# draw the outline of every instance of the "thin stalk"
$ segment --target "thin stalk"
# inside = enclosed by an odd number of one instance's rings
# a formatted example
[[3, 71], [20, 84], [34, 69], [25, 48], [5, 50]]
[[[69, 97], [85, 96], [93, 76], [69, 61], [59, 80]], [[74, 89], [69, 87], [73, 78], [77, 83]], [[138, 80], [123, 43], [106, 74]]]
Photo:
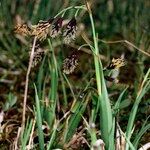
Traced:
[[30, 135], [29, 141], [28, 145], [27, 150], [30, 150], [31, 145], [33, 137], [34, 129], [35, 129], [36, 119], [33, 120], [32, 129]]
[[28, 69], [26, 75], [25, 87], [24, 96], [23, 107], [22, 122], [22, 132], [24, 130], [25, 122], [26, 107], [27, 100], [28, 88], [29, 81], [29, 77], [31, 70], [32, 65], [34, 56], [34, 52], [36, 43], [37, 37], [35, 37], [33, 43], [31, 52], [29, 62]]
[[74, 105], [77, 100], [74, 92], [72, 86], [69, 81], [65, 74], [63, 72], [63, 75], [69, 87], [71, 92], [74, 99], [73, 104], [72, 102], [72, 107], [71, 107], [72, 109]]
[[84, 9], [85, 7], [85, 5], [80, 5], [82, 6], [71, 6], [66, 8], [61, 11], [56, 15], [55, 15], [54, 19], [55, 18], [62, 14], [64, 15], [65, 12], [71, 9]]
[[60, 78], [62, 85], [61, 83], [63, 93], [64, 99], [63, 103], [66, 108], [68, 104], [67, 99], [67, 94], [65, 84], [65, 82], [62, 74], [60, 68], [59, 68], [58, 72], [59, 71]]
[[150, 53], [146, 52], [146, 51], [139, 48], [132, 43], [127, 40], [123, 40], [111, 41], [106, 41], [101, 39], [97, 39], [100, 41], [107, 44], [113, 44], [124, 43], [128, 44], [128, 45], [133, 47], [134, 48], [147, 56], [149, 56], [150, 58]]

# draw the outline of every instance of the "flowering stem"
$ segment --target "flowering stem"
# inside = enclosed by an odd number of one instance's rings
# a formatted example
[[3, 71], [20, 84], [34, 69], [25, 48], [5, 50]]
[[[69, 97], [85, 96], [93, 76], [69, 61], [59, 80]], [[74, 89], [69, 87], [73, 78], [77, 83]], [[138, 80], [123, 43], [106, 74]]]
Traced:
[[70, 10], [71, 9], [85, 9], [85, 5], [80, 5], [82, 6], [71, 6], [64, 9], [57, 14], [54, 18], [55, 18], [62, 14], [64, 15], [66, 11]]
[[77, 17], [80, 9], [77, 9], [75, 15], [75, 19]]
[[35, 37], [33, 43], [31, 52], [29, 62], [28, 69], [26, 75], [25, 87], [24, 96], [23, 107], [22, 122], [22, 132], [24, 130], [25, 122], [26, 107], [27, 100], [28, 88], [29, 81], [29, 77], [31, 70], [32, 65], [34, 56], [34, 52], [36, 43], [37, 37]]
[[78, 49], [79, 50], [83, 47], [88, 46], [92, 49], [94, 49], [94, 47], [93, 47], [89, 44], [85, 44], [81, 45]]

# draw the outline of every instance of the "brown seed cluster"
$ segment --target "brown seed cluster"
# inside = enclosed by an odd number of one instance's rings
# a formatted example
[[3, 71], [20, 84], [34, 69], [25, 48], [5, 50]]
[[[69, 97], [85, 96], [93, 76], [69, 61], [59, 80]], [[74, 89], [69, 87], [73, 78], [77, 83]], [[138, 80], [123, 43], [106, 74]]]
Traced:
[[77, 51], [75, 51], [65, 59], [63, 63], [63, 72], [66, 74], [71, 74], [73, 71], [74, 73], [74, 71], [78, 64], [78, 56]]
[[69, 23], [67, 25], [63, 35], [64, 37], [64, 43], [68, 44], [73, 40], [75, 40], [77, 29], [76, 19], [74, 18], [72, 19], [71, 19]]
[[34, 67], [38, 65], [39, 63], [40, 62], [41, 62], [46, 51], [39, 46], [38, 44], [35, 49], [33, 60], [32, 67]]
[[[37, 25], [31, 25], [29, 28], [27, 24], [25, 24], [19, 25], [15, 27], [15, 33], [28, 36], [32, 36], [37, 37], [38, 40], [40, 41], [44, 40], [49, 36], [53, 38], [55, 38], [60, 35], [62, 34], [63, 39], [64, 43], [68, 44], [74, 40], [75, 40], [77, 28], [77, 23], [75, 18], [72, 18], [63, 28], [63, 21], [64, 21], [62, 17], [57, 17], [59, 18], [50, 19], [46, 21], [39, 21]], [[69, 74], [73, 72], [78, 64], [78, 57], [77, 52], [78, 51], [74, 52], [64, 60], [63, 65], [63, 71], [65, 74]], [[38, 63], [39, 62], [41, 61], [45, 51], [37, 46], [35, 50], [32, 67], [36, 66]]]
[[[46, 50], [40, 47], [39, 43], [38, 45], [35, 46], [35, 50], [33, 58], [32, 67], [34, 67], [38, 65], [39, 63], [40, 62], [41, 62], [46, 52]], [[29, 51], [29, 56], [31, 53], [31, 51]], [[32, 50], [32, 47], [31, 48]]]
[[49, 34], [50, 30], [50, 27], [53, 21], [53, 19], [49, 19], [48, 21], [41, 21], [43, 20], [39, 21], [40, 22], [36, 25], [34, 25], [31, 27], [32, 31], [31, 34], [32, 36], [36, 36], [39, 40], [45, 40], [46, 39], [48, 34]]
[[19, 34], [23, 36], [27, 36], [31, 34], [30, 29], [26, 24], [19, 24], [15, 26], [14, 31], [16, 34]]
[[45, 53], [45, 52], [42, 48], [38, 48], [34, 54], [34, 56], [32, 66], [33, 67], [37, 66], [38, 63], [41, 62]]
[[126, 63], [124, 58], [121, 57], [116, 59], [114, 57], [111, 62], [107, 68], [108, 69], [114, 69], [117, 68], [115, 69], [122, 67], [123, 65], [124, 67]]
[[105, 69], [111, 70], [110, 73], [110, 75], [109, 76], [105, 76], [105, 79], [108, 81], [118, 83], [119, 82], [118, 77], [120, 72], [120, 68], [126, 65], [126, 61], [125, 61], [124, 57], [120, 56], [122, 57], [115, 59], [114, 57], [108, 67]]
[[63, 18], [59, 17], [61, 18], [59, 18], [53, 23], [50, 35], [53, 39], [54, 38], [61, 34], [61, 30], [63, 21]]
[[72, 18], [69, 22], [64, 28], [63, 32], [62, 33], [63, 25], [63, 18], [61, 17], [57, 17], [59, 18], [48, 19], [50, 20], [44, 21], [40, 20], [37, 25], [31, 25], [31, 27], [30, 27], [26, 24], [22, 24], [15, 26], [14, 32], [18, 34], [20, 34], [24, 36], [30, 35], [31, 36], [35, 36], [41, 41], [46, 39], [48, 35], [52, 37], [52, 38], [56, 38], [58, 36], [62, 34], [64, 39], [64, 43], [68, 44], [72, 41], [75, 40], [76, 33], [77, 29], [76, 19], [74, 18]]

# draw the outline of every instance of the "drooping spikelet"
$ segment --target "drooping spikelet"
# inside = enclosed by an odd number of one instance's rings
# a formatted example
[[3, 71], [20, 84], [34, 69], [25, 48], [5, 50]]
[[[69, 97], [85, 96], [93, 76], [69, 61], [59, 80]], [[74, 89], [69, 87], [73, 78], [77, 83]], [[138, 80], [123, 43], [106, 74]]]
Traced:
[[53, 19], [49, 19], [48, 21], [41, 21], [43, 20], [39, 21], [40, 22], [36, 25], [33, 25], [32, 27], [32, 31], [31, 35], [35, 36], [40, 40], [45, 40], [50, 31], [50, 27], [53, 21]]
[[32, 67], [38, 66], [36, 65], [40, 62], [41, 62], [45, 53], [45, 50], [39, 47], [39, 46], [38, 44], [35, 48], [35, 50], [33, 60]]
[[69, 44], [73, 39], [74, 41], [76, 36], [77, 26], [76, 19], [74, 18], [72, 18], [67, 25], [65, 30], [64, 31], [63, 35], [64, 37], [64, 43]]
[[19, 34], [23, 36], [27, 36], [30, 35], [30, 29], [27, 24], [17, 24], [14, 29], [14, 32], [17, 34]]
[[78, 64], [78, 56], [77, 51], [74, 51], [73, 53], [66, 58], [63, 62], [63, 72], [66, 74], [71, 74], [73, 71], [74, 73], [74, 71]]
[[61, 18], [59, 18], [53, 23], [50, 34], [51, 37], [54, 38], [60, 34], [61, 34], [61, 30], [63, 21], [63, 18], [59, 17]]

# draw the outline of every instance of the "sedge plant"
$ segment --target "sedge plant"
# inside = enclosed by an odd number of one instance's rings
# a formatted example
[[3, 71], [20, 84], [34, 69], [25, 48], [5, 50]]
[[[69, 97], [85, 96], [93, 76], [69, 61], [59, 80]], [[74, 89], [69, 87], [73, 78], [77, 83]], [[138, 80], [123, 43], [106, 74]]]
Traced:
[[[57, 55], [55, 51], [55, 43], [57, 46], [58, 54], [61, 51], [63, 46], [59, 47], [63, 42], [58, 39], [56, 40], [54, 45], [53, 37], [48, 38], [44, 44], [48, 46], [48, 54], [44, 58], [40, 66], [37, 76], [37, 81], [34, 85], [35, 93], [34, 109], [33, 113], [35, 116], [35, 128], [31, 128], [34, 124], [33, 119], [28, 119], [25, 124], [26, 116], [26, 110], [28, 94], [29, 79], [32, 69], [33, 56], [36, 49], [36, 42], [41, 38], [47, 39], [48, 34], [45, 36], [40, 32], [44, 30], [45, 35], [51, 26], [51, 20], [45, 21], [39, 21], [37, 25], [33, 26], [34, 35], [31, 34], [34, 38], [30, 60], [27, 74], [26, 75], [26, 81], [24, 99], [24, 105], [22, 121], [22, 132], [20, 140], [21, 149], [26, 149], [31, 141], [34, 130], [35, 130], [35, 134], [38, 138], [38, 148], [41, 150], [50, 150], [55, 148], [68, 149], [77, 142], [79, 136], [80, 141], [84, 141], [87, 145], [88, 149], [95, 150], [95, 143], [100, 140], [103, 140], [104, 147], [98, 145], [98, 149], [103, 150], [118, 150], [115, 145], [116, 139], [115, 134], [116, 136], [117, 121], [116, 119], [119, 111], [123, 108], [127, 107], [129, 103], [123, 98], [128, 89], [126, 88], [122, 91], [115, 104], [112, 106], [109, 95], [104, 74], [104, 68], [100, 56], [100, 51], [101, 49], [99, 44], [98, 33], [95, 26], [95, 22], [90, 4], [85, 1], [85, 5], [77, 6], [71, 6], [64, 9], [54, 16], [54, 20], [56, 20], [53, 25], [58, 21], [57, 18], [59, 18], [59, 24], [61, 27], [62, 19], [70, 10], [72, 15], [75, 9], [74, 18], [76, 19], [82, 9], [88, 13], [88, 15], [90, 22], [93, 40], [82, 45], [78, 49], [78, 53], [85, 46], [89, 47], [93, 57], [94, 62], [94, 73], [93, 77], [96, 81], [96, 88], [93, 87], [91, 81], [87, 81], [86, 85], [77, 95], [74, 84], [66, 74], [61, 69], [62, 63], [60, 54]], [[150, 127], [147, 119], [133, 140], [134, 125], [139, 105], [143, 98], [150, 88], [150, 83], [149, 78], [150, 70], [148, 70], [138, 91], [133, 106], [129, 115], [129, 120], [125, 131], [119, 130], [121, 132], [121, 136], [125, 139], [126, 150], [137, 150], [139, 142], [142, 136]], [[45, 122], [48, 130], [48, 136], [44, 132], [43, 125]], [[44, 14], [45, 10], [41, 9], [41, 14]], [[38, 28], [42, 29], [36, 35]], [[83, 128], [79, 133], [78, 131], [79, 127]], [[62, 97], [58, 94], [62, 90]], [[79, 134], [86, 133], [85, 137]], [[68, 100], [71, 94], [71, 102]], [[45, 141], [45, 136], [49, 140]], [[35, 21], [33, 16], [31, 20]], [[134, 45], [133, 48], [138, 49]], [[143, 50], [142, 53], [147, 54]]]

